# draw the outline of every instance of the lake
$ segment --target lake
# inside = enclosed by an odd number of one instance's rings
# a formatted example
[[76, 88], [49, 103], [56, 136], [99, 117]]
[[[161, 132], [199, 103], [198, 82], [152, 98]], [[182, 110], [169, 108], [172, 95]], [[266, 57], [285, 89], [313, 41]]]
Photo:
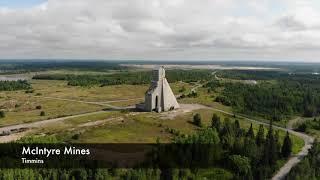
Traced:
[[25, 80], [29, 79], [29, 77], [19, 74], [20, 75], [0, 75], [0, 81], [12, 81]]

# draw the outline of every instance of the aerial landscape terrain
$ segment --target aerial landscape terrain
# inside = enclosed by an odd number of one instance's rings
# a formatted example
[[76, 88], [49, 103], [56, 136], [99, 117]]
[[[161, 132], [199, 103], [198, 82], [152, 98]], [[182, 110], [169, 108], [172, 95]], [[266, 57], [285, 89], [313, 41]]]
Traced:
[[[319, 130], [320, 121], [319, 112], [320, 102], [319, 75], [320, 65], [314, 64], [294, 65], [288, 66], [274, 63], [251, 66], [249, 62], [243, 64], [219, 62], [215, 64], [179, 62], [180, 66], [169, 64], [165, 62], [155, 62], [71, 61], [4, 61], [0, 63], [1, 74], [0, 89], [0, 140], [3, 144], [7, 142], [34, 143], [126, 143], [132, 144], [155, 143], [187, 143], [212, 144], [215, 150], [209, 154], [214, 165], [207, 168], [186, 169], [177, 167], [169, 171], [170, 176], [180, 179], [197, 178], [222, 179], [246, 179], [285, 178], [290, 179], [304, 176], [317, 177], [318, 160], [313, 158], [319, 155], [319, 148], [314, 139], [320, 136]], [[165, 175], [156, 169], [133, 169], [101, 169], [94, 173], [88, 169], [61, 170], [49, 169], [2, 169], [0, 173], [1, 177], [10, 177], [14, 179], [26, 175], [39, 178], [64, 178], [73, 177], [77, 179], [99, 178], [159, 178]], [[181, 108], [161, 113], [140, 111], [135, 108], [136, 104], [143, 102], [145, 93], [149, 88], [152, 78], [151, 70], [161, 66], [166, 68], [166, 77]], [[311, 153], [307, 153], [313, 143]]]

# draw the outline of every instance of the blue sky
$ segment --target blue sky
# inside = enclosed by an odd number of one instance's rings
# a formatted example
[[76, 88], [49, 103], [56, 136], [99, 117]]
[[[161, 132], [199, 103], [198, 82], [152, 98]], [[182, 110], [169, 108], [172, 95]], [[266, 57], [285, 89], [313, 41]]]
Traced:
[[26, 8], [30, 7], [46, 2], [46, 0], [0, 0], [0, 5], [1, 7], [14, 8]]

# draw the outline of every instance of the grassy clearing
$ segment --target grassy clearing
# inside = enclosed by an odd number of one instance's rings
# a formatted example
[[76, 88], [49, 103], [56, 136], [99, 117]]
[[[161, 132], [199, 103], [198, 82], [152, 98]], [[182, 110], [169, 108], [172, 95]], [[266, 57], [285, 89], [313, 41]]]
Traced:
[[[72, 118], [62, 121], [57, 122], [48, 126], [42, 127], [33, 131], [34, 134], [38, 134], [55, 135], [62, 141], [67, 141], [72, 138], [71, 137], [71, 136], [80, 132], [83, 132], [92, 127], [82, 126], [88, 123], [95, 122], [103, 120], [107, 120], [111, 118], [118, 117], [120, 113], [118, 112], [104, 112], [102, 113], [89, 115], [80, 117]], [[98, 125], [93, 127], [99, 127], [99, 123]]]
[[[2, 102], [0, 103], [1, 107], [6, 110], [6, 117], [0, 120], [0, 126], [9, 125], [37, 121], [59, 117], [78, 114], [100, 110], [103, 108], [101, 106], [82, 103], [76, 103], [65, 101], [49, 99], [39, 98], [41, 97], [36, 97], [32, 94], [27, 94], [22, 91], [18, 91], [14, 92], [4, 92], [0, 93], [0, 95], [2, 98]], [[45, 116], [40, 116], [41, 111], [45, 112]]]
[[[193, 84], [189, 83], [181, 82], [177, 82], [175, 83], [171, 83], [170, 86], [174, 94], [176, 94], [176, 95], [181, 93], [189, 91], [193, 86]], [[185, 91], [182, 91], [183, 90]]]
[[74, 126], [80, 125], [84, 123], [93, 122], [95, 121], [107, 119], [115, 117], [121, 117], [123, 113], [115, 111], [110, 111], [112, 112], [105, 112], [97, 114], [85, 116], [75, 118], [71, 118], [66, 121], [66, 123], [70, 124]]
[[133, 106], [140, 103], [144, 102], [144, 99], [142, 98], [138, 98], [140, 99], [134, 99], [126, 101], [116, 102], [107, 103], [114, 106], [123, 107]]
[[86, 87], [68, 86], [66, 81], [57, 81], [37, 80], [33, 80], [32, 84], [37, 93], [41, 93], [43, 96], [56, 97], [70, 99], [86, 101], [102, 102], [123, 99], [130, 99], [143, 97], [145, 92], [148, 87], [147, 85], [123, 85], [109, 86], [101, 87], [97, 86], [91, 87]]
[[124, 121], [126, 122], [119, 124], [113, 124], [89, 130], [81, 134], [79, 142], [89, 143], [102, 143], [100, 142], [107, 143], [105, 142], [114, 143], [155, 143], [158, 137], [163, 141], [168, 141], [170, 138], [170, 134], [161, 132], [161, 127], [154, 126], [140, 122], [138, 122], [134, 119]]
[[191, 104], [196, 103], [204, 105], [211, 107], [214, 107], [228, 112], [232, 112], [232, 108], [227, 106], [225, 106], [221, 104], [214, 101], [215, 98], [218, 94], [215, 92], [208, 92], [207, 88], [199, 87], [196, 91], [198, 95], [198, 97], [194, 98], [188, 98], [188, 97], [181, 99], [177, 100], [179, 101], [179, 103]]
[[[36, 92], [36, 93], [40, 93], [44, 96], [64, 98], [71, 99], [87, 101], [95, 101], [100, 102], [127, 99], [143, 98], [146, 91], [149, 88], [149, 84], [144, 85], [120, 85], [99, 87], [99, 86], [90, 87], [86, 87], [68, 86], [66, 81], [44, 80], [32, 80], [32, 85]], [[175, 94], [178, 93], [181, 88], [184, 87], [187, 89], [191, 86], [187, 83], [177, 82], [170, 85]]]

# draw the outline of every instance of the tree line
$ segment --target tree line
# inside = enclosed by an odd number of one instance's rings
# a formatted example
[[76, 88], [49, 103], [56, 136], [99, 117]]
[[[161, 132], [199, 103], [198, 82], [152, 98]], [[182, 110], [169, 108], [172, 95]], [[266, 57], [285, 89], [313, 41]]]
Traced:
[[49, 61], [45, 60], [23, 61], [15, 61], [9, 60], [11, 61], [0, 61], [0, 68], [2, 71], [0, 73], [9, 74], [22, 73], [35, 72], [51, 70], [68, 70], [91, 71], [95, 71], [104, 72], [110, 70], [125, 70], [129, 68], [122, 66], [120, 66], [118, 62], [112, 61], [75, 61], [77, 60], [69, 61]]
[[255, 85], [246, 84], [239, 82], [236, 83], [232, 82], [223, 82], [216, 80], [209, 82], [206, 86], [211, 92], [222, 86], [223, 90], [214, 100], [228, 106], [232, 106], [234, 110], [243, 113], [260, 116], [277, 121], [287, 118], [293, 115], [302, 115], [308, 117], [312, 117], [318, 115], [320, 112], [320, 80], [316, 79], [298, 79], [280, 80], [274, 83], [265, 82]]
[[31, 84], [26, 80], [18, 80], [16, 81], [0, 81], [0, 91], [11, 91], [22, 90], [26, 90], [31, 89]]
[[[148, 84], [151, 82], [152, 74], [150, 71], [140, 71], [136, 72], [124, 72], [106, 75], [85, 75], [63, 74], [43, 74], [35, 75], [32, 79], [53, 80], [64, 80], [68, 81], [68, 85], [75, 86], [86, 86], [88, 87], [97, 85], [102, 86], [116, 85], [127, 84], [133, 85]], [[203, 81], [212, 79], [211, 71], [207, 70], [192, 70], [188, 71], [184, 70], [167, 70], [166, 73], [166, 78], [170, 83], [179, 81], [190, 82]]]
[[288, 73], [284, 71], [279, 71], [273, 70], [275, 71], [256, 70], [225, 70], [217, 72], [217, 76], [220, 77], [231, 79], [244, 80], [267, 80], [274, 79], [285, 78], [289, 77]]

